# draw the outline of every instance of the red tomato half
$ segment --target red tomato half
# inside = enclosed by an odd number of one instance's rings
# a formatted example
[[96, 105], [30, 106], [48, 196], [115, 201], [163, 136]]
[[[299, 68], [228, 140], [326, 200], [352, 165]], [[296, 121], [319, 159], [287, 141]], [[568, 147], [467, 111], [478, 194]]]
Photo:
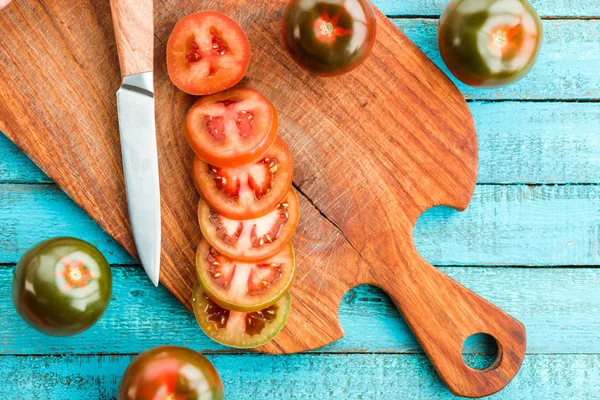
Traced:
[[233, 167], [256, 161], [273, 144], [277, 137], [278, 123], [278, 115], [273, 105], [257, 91], [246, 88], [235, 88], [228, 91], [201, 98], [194, 104], [188, 113], [185, 125], [185, 130], [188, 141], [197, 156], [206, 162], [219, 167]]
[[234, 220], [222, 216], [212, 210], [205, 201], [200, 200], [198, 214], [200, 226], [204, 237], [218, 252], [233, 259], [245, 261], [262, 260], [280, 251], [291, 239], [298, 224], [300, 216], [298, 198], [295, 192], [292, 188], [281, 203], [269, 213], [261, 217], [244, 220]]
[[277, 138], [274, 144], [255, 162], [237, 167], [221, 168], [210, 165], [197, 158], [193, 162], [193, 175], [196, 186], [201, 195], [211, 208], [227, 218], [238, 219], [246, 219], [260, 217], [272, 210], [284, 199], [292, 183], [293, 169], [290, 151], [281, 139]]
[[232, 87], [244, 77], [250, 61], [250, 45], [246, 35], [240, 26], [228, 16], [216, 11], [203, 11], [186, 16], [177, 22], [167, 44], [167, 66], [169, 75], [173, 83], [181, 90], [193, 95], [205, 95], [219, 92]]

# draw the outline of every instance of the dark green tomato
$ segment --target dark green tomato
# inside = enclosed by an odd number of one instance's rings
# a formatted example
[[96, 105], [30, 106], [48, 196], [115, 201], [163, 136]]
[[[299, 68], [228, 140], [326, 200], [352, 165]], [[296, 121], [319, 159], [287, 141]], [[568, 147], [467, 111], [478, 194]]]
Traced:
[[121, 381], [118, 392], [118, 400], [153, 400], [157, 399], [182, 400], [224, 400], [224, 390], [222, 382], [214, 366], [202, 355], [192, 350], [179, 347], [165, 346], [155, 348], [142, 353], [129, 365]]
[[79, 239], [63, 237], [48, 240], [40, 243], [29, 250], [21, 257], [14, 272], [12, 287], [12, 296], [16, 310], [27, 323], [40, 332], [55, 336], [67, 336], [81, 333], [96, 323], [104, 313], [110, 301], [112, 289], [112, 279], [110, 267], [101, 253], [92, 245]]
[[492, 87], [501, 86], [516, 82], [527, 74], [533, 66], [540, 50], [543, 36], [543, 28], [539, 16], [527, 0], [452, 0], [440, 18], [438, 29], [438, 44], [443, 60], [453, 75], [466, 84], [481, 87]]
[[293, 0], [288, 3], [284, 16], [283, 25], [283, 42], [293, 59], [301, 66], [312, 73], [322, 76], [331, 76], [345, 73], [355, 68], [363, 62], [370, 54], [376, 38], [376, 15], [369, 0]]

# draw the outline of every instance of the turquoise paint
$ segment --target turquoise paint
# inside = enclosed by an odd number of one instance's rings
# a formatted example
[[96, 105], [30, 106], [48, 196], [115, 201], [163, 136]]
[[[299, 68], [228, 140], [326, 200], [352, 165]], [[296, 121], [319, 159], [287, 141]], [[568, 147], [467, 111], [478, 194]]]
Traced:
[[[198, 328], [194, 318], [164, 288], [154, 289], [140, 267], [113, 267], [113, 299], [104, 317], [92, 329], [78, 336], [66, 338], [45, 337], [29, 328], [14, 311], [8, 291], [0, 291], [1, 339], [0, 354], [123, 354], [136, 353], [150, 347], [166, 343], [196, 348], [212, 352], [240, 352], [216, 344], [206, 337]], [[491, 268], [454, 267], [441, 269], [447, 274], [516, 317], [526, 325], [528, 331], [527, 354], [547, 354], [600, 353], [600, 273], [600, 269], [571, 268], [567, 269], [523, 268]], [[368, 286], [359, 286], [345, 296], [339, 310], [341, 324], [347, 335], [342, 340], [317, 351], [332, 353], [367, 352], [413, 354], [423, 352], [390, 299], [381, 290]], [[12, 276], [12, 267], [0, 268], [0, 288], [9, 287]], [[485, 348], [476, 343], [464, 350], [469, 353], [485, 351]]]
[[[579, 16], [589, 17], [600, 16], [600, 1], [596, 0], [531, 0], [531, 3], [542, 17]], [[437, 17], [447, 5], [448, 0], [413, 0], [409, 1], [389, 0], [373, 0], [373, 4], [377, 6], [384, 14], [396, 16], [430, 16]]]
[[[600, 20], [600, 0], [533, 0], [533, 4], [544, 17], [591, 17], [595, 19], [548, 19], [544, 21], [547, 36], [539, 62], [530, 75], [515, 86], [485, 91], [460, 86], [469, 101], [478, 129], [480, 149], [480, 185], [468, 210], [461, 214], [445, 208], [432, 209], [421, 218], [415, 231], [415, 242], [423, 257], [442, 266], [443, 271], [523, 321], [528, 329], [528, 355], [517, 378], [493, 399], [598, 399], [600, 387], [600, 269], [579, 267], [599, 265], [600, 221], [600, 129], [600, 103], [554, 103], [562, 99], [597, 100], [600, 95]], [[0, 265], [0, 309], [0, 399], [113, 399], [121, 375], [134, 353], [159, 344], [180, 344], [207, 352], [224, 378], [229, 399], [257, 398], [372, 399], [454, 399], [444, 387], [388, 297], [379, 290], [365, 285], [349, 292], [340, 305], [340, 318], [347, 337], [315, 353], [283, 357], [244, 354], [222, 354], [226, 349], [211, 342], [198, 330], [192, 317], [163, 289], [154, 289], [137, 266], [115, 266], [115, 294], [107, 314], [91, 331], [72, 338], [48, 338], [33, 331], [20, 320], [12, 308], [9, 289], [13, 264], [25, 249], [44, 237], [67, 233], [81, 236], [99, 246], [113, 264], [133, 264], [133, 260], [86, 215], [52, 184], [48, 178], [0, 133]], [[435, 18], [446, 4], [446, 0], [374, 0], [386, 15], [410, 16], [393, 20], [436, 64], [441, 65], [435, 42]], [[568, 186], [502, 186], [506, 183], [564, 183]], [[477, 346], [465, 349], [469, 352], [486, 350]], [[511, 103], [485, 101], [514, 99]], [[531, 103], [530, 98], [550, 102]], [[534, 268], [511, 268], [528, 264]]]
[[[591, 183], [600, 182], [600, 158], [597, 154], [600, 150], [600, 103], [562, 103], [548, 102], [540, 103], [518, 102], [473, 102], [469, 104], [477, 126], [480, 156], [479, 183], [487, 184], [506, 183]], [[37, 183], [50, 181], [35, 165], [4, 136], [0, 133], [0, 182], [8, 182]]]
[[[428, 211], [420, 218], [414, 231], [415, 243], [421, 255], [435, 265], [500, 265], [533, 266], [598, 265], [600, 261], [600, 250], [598, 244], [600, 237], [600, 185], [537, 186], [515, 185], [478, 185], [469, 207], [463, 214], [442, 206]], [[26, 249], [43, 238], [60, 235], [69, 235], [79, 237], [98, 246], [112, 263], [130, 264], [134, 261], [55, 185], [26, 185], [4, 184], [0, 186], [0, 244], [0, 263], [15, 263]]]
[[[369, 354], [335, 355], [323, 354], [286, 356], [244, 355], [220, 355], [208, 356], [222, 375], [227, 400], [264, 399], [282, 400], [286, 399], [343, 400], [357, 399], [374, 400], [441, 400], [456, 399], [442, 384], [426, 357], [421, 355], [375, 355]], [[114, 399], [122, 375], [132, 356], [6, 357], [2, 358], [0, 366], [0, 397], [4, 400], [54, 399], [66, 400], [91, 399], [107, 400]], [[501, 393], [488, 398], [495, 400], [521, 400], [525, 399], [546, 400], [597, 400], [600, 392], [600, 355], [532, 355], [526, 358], [519, 374]]]
[[[597, 99], [600, 95], [600, 75], [597, 70], [600, 63], [600, 20], [544, 20], [544, 42], [536, 64], [529, 74], [517, 83], [503, 88], [489, 89], [477, 89], [468, 87], [451, 77], [464, 94], [467, 99], [500, 100], [525, 99], [544, 100], [571, 99]], [[437, 46], [436, 36], [437, 32], [437, 21], [429, 19], [398, 19], [393, 22], [430, 58], [447, 74], [450, 74], [442, 61]]]

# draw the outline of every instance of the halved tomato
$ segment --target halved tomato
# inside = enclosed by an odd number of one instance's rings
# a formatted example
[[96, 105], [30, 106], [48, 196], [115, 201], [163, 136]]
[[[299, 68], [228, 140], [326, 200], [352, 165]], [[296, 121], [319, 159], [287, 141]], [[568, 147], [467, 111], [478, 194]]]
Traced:
[[193, 306], [196, 319], [201, 328], [210, 338], [223, 345], [240, 348], [251, 348], [260, 346], [270, 341], [282, 330], [289, 315], [291, 307], [291, 297], [288, 292], [280, 300], [264, 309], [252, 312], [231, 311], [221, 307], [209, 298], [202, 290], [201, 286], [196, 284], [193, 297]]
[[235, 88], [225, 92], [201, 98], [192, 106], [187, 116], [185, 126], [186, 136], [190, 145], [198, 157], [210, 164], [221, 167], [233, 167], [256, 161], [273, 144], [277, 137], [278, 125], [278, 115], [273, 105], [265, 97], [255, 90], [247, 88]]
[[283, 200], [292, 184], [293, 174], [293, 167], [290, 152], [283, 140], [277, 138], [274, 144], [255, 162], [236, 167], [226, 167], [222, 168], [211, 165], [196, 157], [193, 164], [193, 175], [196, 186], [201, 195], [211, 208], [227, 218], [238, 219], [245, 219], [263, 216], [273, 209]]
[[233, 259], [244, 261], [262, 260], [280, 251], [290, 240], [299, 222], [299, 208], [298, 197], [292, 188], [288, 194], [278, 206], [266, 215], [257, 218], [244, 220], [235, 220], [224, 217], [211, 209], [205, 201], [200, 199], [198, 213], [199, 222], [204, 237], [219, 253]]
[[206, 240], [202, 239], [198, 248], [196, 256], [196, 269], [199, 281], [207, 295], [221, 307], [232, 310], [249, 312], [263, 309], [274, 303], [287, 292], [293, 280], [295, 273], [295, 258], [292, 244], [288, 243], [280, 252], [264, 260], [250, 262], [246, 262], [229, 259], [216, 251]]
[[219, 92], [235, 86], [245, 75], [249, 65], [250, 57], [250, 45], [246, 35], [240, 26], [228, 16], [216, 11], [203, 11], [188, 15], [177, 22], [167, 44], [167, 66], [169, 75], [172, 81], [180, 90], [193, 95], [205, 95]]

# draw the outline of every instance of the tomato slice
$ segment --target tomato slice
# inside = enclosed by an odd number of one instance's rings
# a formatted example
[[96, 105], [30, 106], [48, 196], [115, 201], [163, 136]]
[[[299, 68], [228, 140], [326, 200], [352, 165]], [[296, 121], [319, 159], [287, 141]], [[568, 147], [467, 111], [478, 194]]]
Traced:
[[299, 208], [298, 197], [292, 188], [289, 193], [277, 207], [264, 216], [252, 219], [242, 220], [235, 220], [224, 217], [211, 209], [205, 201], [200, 199], [198, 213], [200, 226], [204, 237], [220, 254], [233, 259], [244, 261], [263, 260], [278, 252], [290, 241], [299, 221]]
[[206, 162], [219, 167], [233, 167], [252, 162], [258, 159], [273, 144], [277, 137], [278, 123], [278, 115], [274, 107], [265, 97], [255, 90], [247, 88], [235, 88], [225, 92], [201, 98], [194, 104], [188, 113], [185, 125], [185, 130], [188, 141], [197, 156]]
[[206, 240], [202, 239], [198, 248], [196, 256], [196, 269], [200, 284], [211, 299], [224, 308], [232, 310], [249, 312], [263, 309], [276, 302], [289, 289], [295, 274], [295, 258], [293, 248], [289, 242], [280, 252], [266, 259], [260, 261], [246, 262], [229, 259], [216, 251]]
[[206, 295], [199, 284], [196, 284], [193, 297], [193, 306], [196, 319], [201, 328], [210, 338], [223, 345], [240, 348], [251, 348], [260, 346], [270, 341], [282, 330], [289, 315], [291, 307], [291, 297], [288, 292], [274, 304], [262, 310], [251, 312], [230, 311], [221, 307]]
[[204, 95], [216, 93], [232, 87], [238, 83], [245, 75], [249, 65], [250, 57], [250, 44], [242, 28], [233, 20], [220, 12], [212, 11], [203, 11], [188, 15], [177, 22], [167, 44], [167, 66], [169, 75], [172, 81], [180, 90], [193, 95]]
[[211, 208], [227, 218], [238, 219], [246, 219], [260, 217], [271, 211], [283, 200], [292, 184], [293, 174], [293, 167], [290, 152], [283, 141], [278, 137], [274, 144], [255, 162], [237, 167], [221, 168], [208, 164], [198, 158], [193, 161], [193, 175], [196, 186], [199, 192]]

